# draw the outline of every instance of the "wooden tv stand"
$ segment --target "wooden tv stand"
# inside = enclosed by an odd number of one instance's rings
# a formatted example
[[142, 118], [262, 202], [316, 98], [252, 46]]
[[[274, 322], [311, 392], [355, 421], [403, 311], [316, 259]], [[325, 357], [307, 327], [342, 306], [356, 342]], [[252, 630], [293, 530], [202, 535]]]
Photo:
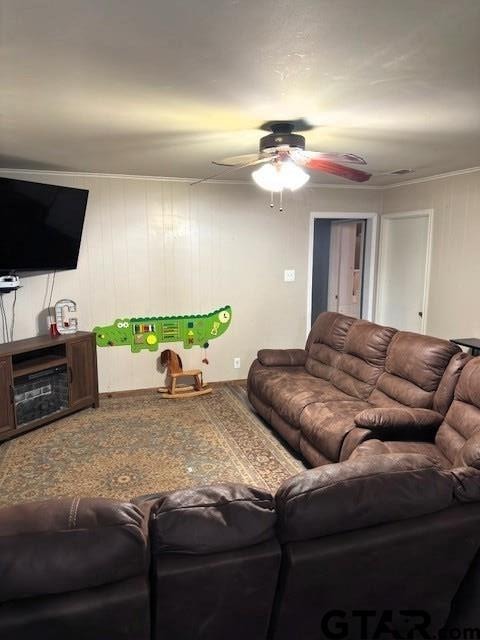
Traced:
[[[55, 337], [43, 336], [8, 343], [0, 344], [0, 441], [6, 440], [36, 428], [87, 407], [98, 407], [99, 400], [95, 335], [89, 332], [78, 332], [72, 335]], [[65, 408], [26, 423], [18, 425], [15, 407], [15, 382], [29, 375], [43, 372], [56, 367], [62, 367], [66, 370], [68, 385], [68, 397]]]

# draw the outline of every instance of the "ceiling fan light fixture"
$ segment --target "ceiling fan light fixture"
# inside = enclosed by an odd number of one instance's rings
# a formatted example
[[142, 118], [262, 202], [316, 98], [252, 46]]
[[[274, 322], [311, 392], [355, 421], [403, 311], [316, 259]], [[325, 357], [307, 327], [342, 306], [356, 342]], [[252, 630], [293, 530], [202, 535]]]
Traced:
[[283, 190], [283, 185], [278, 168], [271, 163], [263, 165], [259, 170], [252, 172], [252, 177], [256, 184], [263, 189], [273, 192], [279, 192]]
[[303, 170], [292, 161], [282, 162], [282, 170], [281, 170], [284, 187], [292, 191], [294, 191], [300, 188], [306, 184], [310, 178], [310, 175]]
[[283, 161], [281, 162], [275, 162], [266, 164], [256, 171], [252, 172], [252, 177], [256, 184], [267, 191], [274, 192], [280, 192], [284, 189], [288, 189], [294, 191], [304, 186], [311, 176], [291, 161]]

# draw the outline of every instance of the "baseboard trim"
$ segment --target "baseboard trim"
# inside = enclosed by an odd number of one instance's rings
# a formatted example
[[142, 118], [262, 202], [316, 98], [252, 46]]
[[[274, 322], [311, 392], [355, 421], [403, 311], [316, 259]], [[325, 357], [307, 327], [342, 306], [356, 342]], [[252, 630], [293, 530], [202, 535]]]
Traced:
[[[127, 397], [131, 397], [145, 395], [150, 395], [157, 394], [158, 387], [150, 387], [148, 388], [125, 390], [119, 391], [103, 392], [99, 394], [100, 399], [106, 398]], [[208, 384], [215, 388], [227, 384], [236, 384], [241, 385], [246, 383], [246, 379], [236, 379], [234, 380], [228, 380], [212, 382], [208, 382]]]

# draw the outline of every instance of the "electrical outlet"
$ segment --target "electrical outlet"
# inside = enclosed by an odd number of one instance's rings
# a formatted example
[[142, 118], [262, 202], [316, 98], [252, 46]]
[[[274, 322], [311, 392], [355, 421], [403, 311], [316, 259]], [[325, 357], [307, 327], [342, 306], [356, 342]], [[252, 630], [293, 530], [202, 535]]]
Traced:
[[241, 364], [241, 362], [240, 357], [235, 357], [233, 360], [233, 365], [236, 369], [240, 368]]
[[285, 269], [284, 272], [284, 282], [291, 282], [295, 281], [295, 270], [293, 269]]

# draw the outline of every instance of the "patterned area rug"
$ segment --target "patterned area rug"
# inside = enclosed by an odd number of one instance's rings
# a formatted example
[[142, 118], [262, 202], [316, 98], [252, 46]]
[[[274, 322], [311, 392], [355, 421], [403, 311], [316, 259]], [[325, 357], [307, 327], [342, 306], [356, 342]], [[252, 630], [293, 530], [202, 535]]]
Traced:
[[210, 396], [181, 400], [163, 400], [156, 394], [102, 399], [99, 410], [89, 409], [0, 445], [0, 505], [40, 499], [45, 497], [81, 495], [127, 499], [140, 495], [183, 487], [219, 482], [242, 482], [274, 491], [283, 480], [305, 468], [276, 438], [270, 430], [250, 409], [243, 386], [226, 384], [215, 388]]

